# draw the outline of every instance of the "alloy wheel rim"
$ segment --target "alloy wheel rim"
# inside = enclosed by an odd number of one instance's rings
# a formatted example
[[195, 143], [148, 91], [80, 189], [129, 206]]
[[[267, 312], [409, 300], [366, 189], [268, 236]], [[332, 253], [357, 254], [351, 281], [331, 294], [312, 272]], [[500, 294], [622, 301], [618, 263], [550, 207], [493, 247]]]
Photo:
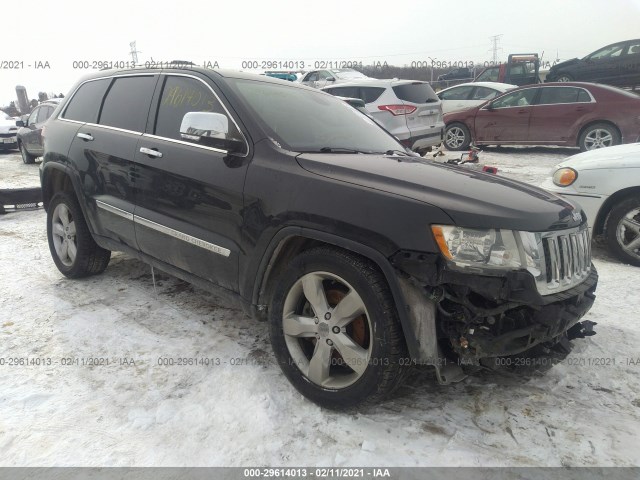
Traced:
[[561, 76], [556, 80], [559, 82], [568, 82], [572, 80], [569, 77], [565, 76]]
[[616, 231], [617, 242], [626, 253], [637, 259], [640, 259], [640, 208], [633, 209], [623, 216], [618, 225]]
[[587, 150], [591, 150], [595, 149], [608, 147], [613, 144], [613, 138], [612, 134], [608, 131], [604, 129], [594, 129], [587, 134], [585, 138], [585, 145]]
[[363, 301], [358, 292], [343, 279], [335, 274], [320, 271], [306, 274], [297, 280], [288, 293], [284, 303], [282, 324], [285, 341], [292, 360], [296, 366], [309, 381], [323, 388], [340, 389], [348, 387], [360, 379], [369, 365], [372, 351], [372, 330], [370, 318]]
[[64, 204], [58, 204], [54, 210], [51, 221], [52, 238], [57, 257], [65, 266], [69, 267], [73, 265], [77, 255], [77, 249], [76, 226], [72, 215], [68, 207]]
[[451, 127], [447, 132], [446, 138], [446, 142], [447, 146], [450, 146], [454, 148], [458, 148], [464, 143], [465, 139], [465, 135], [462, 129], [458, 127]]

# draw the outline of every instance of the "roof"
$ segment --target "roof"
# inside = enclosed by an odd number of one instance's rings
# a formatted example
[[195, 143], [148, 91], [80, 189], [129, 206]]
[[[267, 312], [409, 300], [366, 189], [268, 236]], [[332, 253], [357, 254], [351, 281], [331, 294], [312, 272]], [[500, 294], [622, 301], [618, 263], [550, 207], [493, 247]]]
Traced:
[[364, 79], [358, 79], [346, 82], [342, 82], [331, 85], [323, 88], [339, 87], [360, 86], [372, 86], [387, 87], [401, 85], [418, 83], [423, 84], [428, 84], [428, 82], [416, 80], [390, 79], [379, 79], [368, 78]]
[[518, 86], [516, 85], [497, 82], [484, 82], [469, 82], [455, 85], [442, 90], [438, 93], [457, 87], [464, 86], [480, 86], [489, 88], [509, 90], [509, 89], [518, 88]]

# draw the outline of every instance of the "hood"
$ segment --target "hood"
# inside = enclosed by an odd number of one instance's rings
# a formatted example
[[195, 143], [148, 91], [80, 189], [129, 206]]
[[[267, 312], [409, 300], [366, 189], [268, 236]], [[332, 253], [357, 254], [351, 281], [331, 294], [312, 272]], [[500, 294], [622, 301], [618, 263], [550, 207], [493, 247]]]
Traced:
[[640, 143], [635, 143], [609, 147], [588, 151], [572, 156], [555, 167], [570, 167], [576, 170], [613, 169], [622, 168], [640, 168]]
[[297, 159], [301, 167], [310, 172], [336, 180], [359, 185], [410, 198], [443, 209], [459, 226], [479, 228], [499, 228], [529, 231], [545, 231], [573, 227], [582, 224], [582, 219], [574, 205], [555, 195], [536, 187], [495, 175], [470, 170], [464, 167], [443, 164], [417, 157], [393, 157], [381, 155], [339, 154], [313, 154], [300, 154]]
[[572, 65], [577, 63], [581, 61], [580, 59], [576, 58], [568, 60], [556, 64], [551, 67], [549, 71], [554, 71], [558, 69]]

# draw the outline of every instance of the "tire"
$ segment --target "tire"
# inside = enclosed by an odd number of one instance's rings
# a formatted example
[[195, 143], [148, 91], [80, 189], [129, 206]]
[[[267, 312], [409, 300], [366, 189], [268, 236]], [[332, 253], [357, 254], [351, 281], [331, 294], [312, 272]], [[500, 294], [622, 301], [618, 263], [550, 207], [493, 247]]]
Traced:
[[570, 82], [574, 80], [572, 76], [568, 74], [562, 73], [564, 74], [560, 74], [555, 81], [558, 82]]
[[47, 234], [50, 251], [55, 264], [62, 274], [70, 278], [80, 278], [101, 273], [105, 270], [109, 262], [111, 252], [98, 246], [92, 237], [76, 198], [73, 194], [61, 192], [54, 195], [49, 205], [47, 213]]
[[26, 148], [23, 143], [19, 143], [19, 147], [22, 157], [23, 163], [26, 164], [32, 164], [35, 162], [36, 156], [29, 154]]
[[640, 197], [628, 198], [614, 205], [607, 218], [605, 230], [605, 238], [610, 251], [620, 260], [625, 263], [640, 266]]
[[580, 136], [578, 145], [582, 151], [592, 150], [620, 144], [621, 140], [619, 133], [612, 125], [605, 123], [598, 123], [587, 126]]
[[[344, 409], [368, 403], [375, 403], [386, 397], [401, 383], [408, 368], [402, 365], [407, 352], [395, 305], [385, 278], [375, 266], [365, 259], [331, 247], [318, 247], [296, 256], [278, 279], [269, 310], [271, 344], [278, 362], [284, 374], [297, 390], [316, 404], [331, 409]], [[345, 307], [351, 315], [342, 316]]]
[[464, 124], [458, 123], [452, 123], [446, 127], [444, 137], [444, 143], [448, 150], [457, 151], [464, 150], [468, 148], [471, 142], [471, 136], [468, 128]]

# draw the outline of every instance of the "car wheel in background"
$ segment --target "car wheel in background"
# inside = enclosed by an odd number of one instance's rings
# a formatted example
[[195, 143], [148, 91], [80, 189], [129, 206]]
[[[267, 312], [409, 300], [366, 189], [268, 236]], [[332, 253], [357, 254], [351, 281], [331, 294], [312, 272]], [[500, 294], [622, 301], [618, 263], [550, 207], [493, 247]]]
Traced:
[[365, 259], [334, 248], [322, 247], [300, 253], [279, 278], [270, 308], [270, 327], [271, 341], [276, 358], [285, 375], [297, 390], [314, 402], [324, 407], [336, 409], [348, 408], [367, 402], [376, 402], [390, 393], [400, 384], [406, 370], [402, 360], [406, 355], [406, 348], [395, 305], [385, 278], [375, 266]]
[[36, 156], [29, 154], [26, 148], [23, 143], [20, 143], [20, 150], [22, 158], [24, 164], [32, 164], [35, 162]]
[[445, 128], [444, 142], [447, 149], [456, 151], [459, 150], [463, 150], [467, 149], [471, 142], [471, 136], [467, 127], [460, 123], [452, 123]]
[[558, 82], [569, 82], [573, 81], [573, 77], [567, 74], [562, 74], [555, 80]]
[[598, 123], [589, 126], [583, 131], [579, 139], [578, 145], [582, 151], [598, 149], [620, 144], [621, 140], [619, 133], [614, 127], [609, 124], [603, 123]]
[[615, 205], [610, 212], [606, 222], [605, 235], [610, 250], [616, 257], [622, 261], [636, 266], [640, 266], [640, 197], [635, 197], [624, 200]]
[[48, 207], [47, 214], [47, 231], [49, 247], [55, 264], [62, 274], [70, 278], [78, 278], [101, 273], [105, 270], [109, 262], [111, 252], [100, 247], [96, 244], [90, 233], [77, 200], [73, 194], [60, 192], [53, 197]]

